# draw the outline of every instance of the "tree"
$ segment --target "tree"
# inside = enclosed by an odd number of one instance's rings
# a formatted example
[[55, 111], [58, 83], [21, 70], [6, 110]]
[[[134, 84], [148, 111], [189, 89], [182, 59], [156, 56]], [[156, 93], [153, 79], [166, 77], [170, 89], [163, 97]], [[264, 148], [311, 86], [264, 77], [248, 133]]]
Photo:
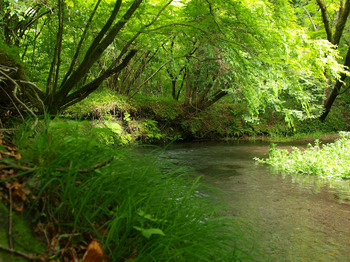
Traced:
[[[328, 41], [337, 46], [339, 45], [341, 37], [342, 37], [345, 26], [350, 13], [350, 0], [345, 1], [347, 2], [340, 1], [340, 6], [336, 13], [337, 16], [334, 23], [333, 29], [329, 21], [329, 15], [327, 12], [327, 8], [325, 2], [322, 0], [317, 0], [317, 3], [320, 8], [323, 22], [327, 36]], [[339, 94], [342, 87], [346, 79], [348, 74], [345, 72], [341, 74], [341, 77], [335, 83], [332, 90], [324, 102], [324, 111], [320, 118], [322, 121], [325, 120], [330, 111], [333, 104]], [[350, 67], [350, 48], [349, 46], [344, 62], [344, 66]]]
[[[293, 10], [287, 2], [220, 0], [185, 0], [176, 2], [161, 0], [98, 1], [52, 0], [50, 10], [46, 17], [42, 16], [36, 20], [36, 28], [28, 27], [24, 38], [33, 40], [19, 45], [24, 62], [40, 70], [42, 74], [33, 74], [37, 79], [38, 86], [17, 81], [2, 71], [3, 77], [7, 79], [6, 87], [11, 95], [16, 89], [19, 95], [26, 96], [27, 90], [31, 90], [28, 98], [18, 98], [30, 102], [30, 106], [40, 113], [45, 111], [54, 114], [82, 100], [99, 88], [106, 79], [113, 78], [123, 84], [118, 90], [126, 90], [130, 97], [141, 91], [140, 87], [152, 77], [168, 77], [172, 96], [196, 112], [204, 109], [225, 96], [248, 103], [248, 111], [255, 117], [268, 105], [290, 116], [314, 112], [313, 93], [327, 85], [325, 74], [327, 70], [336, 77], [341, 70], [334, 60], [335, 51], [326, 42], [309, 39], [302, 28], [296, 24]], [[285, 99], [294, 99], [295, 103], [290, 110], [286, 106]], [[157, 74], [163, 67], [168, 71], [166, 76]], [[34, 0], [27, 0], [25, 5], [30, 6], [38, 3]], [[145, 63], [143, 57], [152, 54], [153, 58]], [[138, 60], [140, 71], [127, 65], [136, 65]], [[47, 75], [47, 80], [43, 81], [43, 75]], [[141, 81], [141, 71], [145, 72]], [[106, 12], [109, 19], [104, 19]], [[38, 36], [38, 27], [41, 32]]]
[[[162, 47], [162, 57], [172, 60], [167, 66], [167, 71], [171, 85], [170, 91], [174, 99], [181, 100], [195, 111], [201, 109], [197, 105], [211, 104], [215, 102], [217, 98], [228, 96], [238, 101], [245, 102], [251, 115], [255, 118], [267, 107], [283, 112], [289, 121], [294, 117], [307, 117], [320, 112], [318, 97], [327, 85], [325, 70], [334, 78], [338, 77], [343, 68], [336, 63], [336, 53], [330, 44], [322, 40], [313, 40], [308, 37], [304, 28], [297, 25], [293, 10], [289, 3], [283, 2], [277, 2], [273, 4], [267, 1], [189, 1], [178, 15], [171, 26], [171, 32], [164, 30], [171, 25], [164, 25], [159, 29], [158, 34], [169, 35]], [[211, 103], [199, 103], [198, 98], [208, 95], [207, 100]], [[294, 100], [293, 104], [287, 106], [286, 100]], [[214, 91], [211, 87], [213, 83], [219, 88]], [[216, 63], [216, 70], [205, 70], [213, 67]]]
[[[323, 0], [316, 0], [311, 2], [307, 1], [294, 1], [294, 5], [298, 7], [303, 7], [304, 19], [309, 20], [312, 25], [310, 29], [310, 35], [316, 38], [322, 38], [326, 39], [338, 49], [345, 58], [342, 62], [345, 68], [350, 67], [350, 48], [347, 42], [348, 34], [346, 23], [350, 13], [350, 1], [327, 1], [327, 3]], [[320, 120], [324, 121], [328, 115], [338, 95], [347, 89], [346, 82], [349, 73], [347, 70], [342, 72], [339, 78], [333, 78], [329, 75], [329, 81], [332, 87], [330, 91], [326, 90], [325, 94], [325, 98], [322, 103], [323, 107], [323, 111], [320, 116]], [[304, 18], [306, 13], [307, 18]]]
[[[165, 2], [161, 0], [158, 5], [152, 6], [152, 11], [158, 9], [158, 12], [154, 12], [147, 17], [148, 21], [142, 23], [137, 27], [129, 31], [125, 29], [133, 17], [140, 7], [142, 0], [129, 1], [123, 4], [121, 0], [115, 2], [109, 16], [108, 20], [104, 22], [100, 29], [91, 43], [87, 45], [88, 33], [97, 10], [101, 4], [101, 0], [97, 2], [88, 19], [81, 35], [80, 40], [76, 46], [75, 51], [68, 68], [64, 74], [61, 73], [62, 57], [64, 52], [63, 48], [66, 25], [69, 18], [73, 18], [69, 11], [69, 3], [62, 0], [58, 0], [56, 8], [56, 38], [55, 45], [45, 90], [38, 88], [35, 89], [39, 101], [31, 103], [39, 110], [43, 108], [39, 103], [44, 103], [44, 108], [53, 115], [71, 105], [80, 101], [96, 90], [105, 79], [119, 72], [126, 67], [130, 60], [134, 57], [138, 50], [133, 47], [133, 44], [142, 32], [156, 22], [165, 8], [170, 5], [172, 1]], [[86, 83], [82, 80], [88, 75], [90, 70], [96, 65], [103, 54], [111, 45], [117, 37], [124, 38], [120, 43], [118, 56], [114, 60], [110, 62], [107, 68], [102, 74]], [[25, 87], [18, 82], [15, 84], [12, 80], [12, 89]], [[80, 54], [84, 46], [87, 51], [84, 55]], [[141, 11], [136, 15], [140, 15]]]

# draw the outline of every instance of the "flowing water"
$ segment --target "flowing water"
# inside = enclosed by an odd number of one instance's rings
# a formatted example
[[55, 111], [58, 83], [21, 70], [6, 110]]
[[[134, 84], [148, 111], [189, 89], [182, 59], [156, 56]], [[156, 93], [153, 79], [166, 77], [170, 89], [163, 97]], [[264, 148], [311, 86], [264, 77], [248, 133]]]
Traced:
[[312, 176], [292, 175], [284, 175], [277, 173], [271, 168], [255, 161], [254, 157], [267, 157], [269, 145], [261, 143], [188, 143], [173, 146], [164, 152], [163, 157], [180, 166], [186, 166], [194, 169], [196, 173], [203, 176], [203, 180], [219, 188], [228, 210], [227, 214], [239, 217], [251, 224], [257, 236], [257, 240], [266, 256], [268, 261], [350, 261], [350, 200], [350, 189], [349, 182], [331, 182], [323, 181]]

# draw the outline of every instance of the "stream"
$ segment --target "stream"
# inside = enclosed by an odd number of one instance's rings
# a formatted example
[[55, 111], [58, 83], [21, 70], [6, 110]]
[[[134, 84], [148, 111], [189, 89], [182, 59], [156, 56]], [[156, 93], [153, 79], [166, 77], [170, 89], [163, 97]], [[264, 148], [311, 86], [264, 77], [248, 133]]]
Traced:
[[[237, 216], [252, 225], [258, 242], [268, 261], [350, 261], [350, 189], [349, 182], [343, 181], [336, 182], [324, 181], [313, 176], [293, 175], [283, 175], [277, 172], [270, 167], [253, 160], [254, 157], [266, 158], [268, 154], [269, 144], [261, 142], [238, 142], [236, 143], [188, 143], [173, 145], [164, 152], [162, 156], [177, 165], [187, 167], [194, 170], [197, 174], [202, 176], [204, 181], [218, 188], [228, 210], [227, 215]], [[292, 144], [277, 144], [287, 148]], [[301, 143], [292, 146], [306, 146]]]

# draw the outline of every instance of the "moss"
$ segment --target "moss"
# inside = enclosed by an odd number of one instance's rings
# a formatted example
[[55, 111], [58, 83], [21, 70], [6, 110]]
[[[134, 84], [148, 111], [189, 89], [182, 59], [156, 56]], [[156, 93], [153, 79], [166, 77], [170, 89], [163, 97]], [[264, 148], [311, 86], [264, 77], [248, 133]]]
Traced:
[[[45, 248], [43, 244], [34, 237], [31, 229], [28, 222], [16, 213], [14, 211], [12, 214], [12, 229], [13, 241], [14, 249], [22, 252], [27, 254], [32, 253], [38, 253], [45, 252]], [[9, 247], [8, 242], [9, 215], [9, 211], [7, 207], [0, 201], [0, 245], [5, 247]], [[20, 261], [28, 261], [17, 255], [4, 251], [0, 251], [0, 261], [12, 262], [13, 261], [19, 262]]]

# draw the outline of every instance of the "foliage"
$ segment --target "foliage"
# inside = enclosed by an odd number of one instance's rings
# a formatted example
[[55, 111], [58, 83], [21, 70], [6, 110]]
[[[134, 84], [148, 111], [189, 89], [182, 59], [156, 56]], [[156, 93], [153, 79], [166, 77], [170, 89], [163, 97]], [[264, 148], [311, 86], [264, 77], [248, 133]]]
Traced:
[[[347, 39], [349, 36], [349, 26], [347, 21], [350, 14], [350, 1], [343, 1], [331, 0], [327, 1], [319, 0], [312, 1], [294, 0], [292, 4], [295, 8], [298, 19], [298, 23], [309, 29], [308, 30], [308, 34], [314, 39], [324, 39], [335, 46], [341, 55], [337, 60], [344, 65], [345, 71], [340, 74], [340, 78], [330, 78], [330, 89], [324, 94], [325, 98], [322, 104], [323, 108], [324, 109], [320, 118], [323, 122], [325, 120], [338, 96], [348, 89], [349, 81], [348, 77], [349, 73], [348, 69], [350, 65], [350, 51]], [[331, 75], [328, 71], [327, 75]]]
[[136, 108], [136, 114], [145, 118], [149, 118], [154, 119], [160, 121], [170, 121], [178, 119], [183, 117], [184, 113], [183, 109], [178, 101], [175, 101], [169, 97], [160, 96], [154, 97], [150, 97], [139, 95], [133, 98], [130, 102]]
[[142, 122], [142, 126], [140, 130], [144, 137], [144, 141], [149, 143], [161, 141], [163, 140], [163, 135], [158, 127], [158, 125], [157, 121], [148, 119], [146, 119]]
[[97, 92], [93, 93], [87, 98], [81, 102], [74, 105], [70, 107], [62, 113], [63, 116], [76, 119], [102, 119], [109, 115], [109, 116], [120, 117], [124, 112], [136, 110], [132, 106], [132, 104], [127, 102], [122, 96], [119, 96], [107, 89], [104, 89]]
[[320, 146], [320, 141], [316, 140], [314, 145], [309, 144], [305, 150], [294, 147], [291, 152], [285, 149], [277, 149], [274, 143], [272, 144], [269, 153], [269, 158], [258, 161], [274, 166], [278, 170], [288, 173], [296, 173], [308, 175], [316, 175], [323, 178], [338, 179], [350, 179], [350, 169], [349, 165], [350, 157], [350, 132], [340, 132], [341, 139], [337, 140], [333, 143]]
[[[176, 100], [182, 102], [187, 112], [197, 114], [228, 95], [237, 102], [247, 104], [246, 109], [255, 120], [268, 108], [285, 114], [287, 121], [292, 122], [294, 118], [306, 118], [320, 113], [320, 98], [330, 79], [338, 80], [344, 69], [338, 62], [338, 51], [326, 41], [309, 37], [304, 28], [298, 25], [292, 4], [285, 1], [249, 1], [219, 0], [143, 1], [139, 0], [121, 1], [44, 1], [28, 0], [20, 4], [16, 1], [2, 0], [7, 3], [1, 22], [5, 24], [13, 20], [16, 25], [11, 34], [16, 38], [20, 55], [37, 87], [32, 95], [30, 103], [36, 113], [47, 111], [54, 114], [81, 101], [100, 87], [107, 87], [117, 93], [132, 97], [137, 94], [152, 96], [171, 96]], [[16, 81], [20, 91], [36, 86]], [[2, 38], [7, 34], [3, 29]], [[12, 81], [9, 89], [14, 89]], [[21, 31], [23, 24], [26, 29]]]
[[[124, 261], [130, 259], [137, 261], [246, 261], [251, 259], [242, 251], [244, 247], [241, 233], [237, 233], [242, 225], [234, 220], [218, 216], [214, 200], [201, 194], [202, 186], [196, 179], [191, 178], [176, 167], [169, 168], [170, 163], [160, 162], [168, 168], [166, 173], [160, 171], [158, 159], [150, 156], [160, 153], [152, 151], [149, 156], [117, 146], [106, 146], [95, 139], [95, 133], [85, 126], [67, 123], [43, 122], [33, 130], [23, 127], [17, 132], [16, 141], [23, 156], [21, 161], [32, 168], [32, 173], [25, 172], [35, 200], [31, 207], [30, 217], [38, 223], [51, 223], [56, 229], [58, 240], [57, 245], [49, 247], [52, 257], [63, 258], [65, 250], [63, 239], [69, 235], [74, 248], [92, 238], [98, 238], [113, 261]], [[89, 168], [107, 160], [105, 164], [95, 168]]]

